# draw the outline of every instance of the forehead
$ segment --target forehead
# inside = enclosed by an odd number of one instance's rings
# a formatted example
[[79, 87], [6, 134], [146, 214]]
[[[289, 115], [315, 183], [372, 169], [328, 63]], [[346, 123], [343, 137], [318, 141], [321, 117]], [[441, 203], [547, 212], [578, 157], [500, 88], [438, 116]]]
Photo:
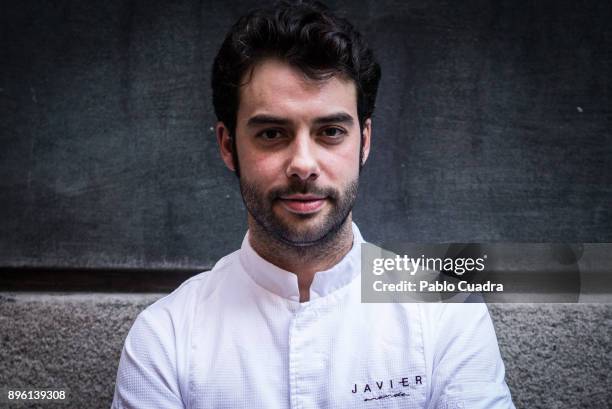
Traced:
[[291, 117], [304, 117], [325, 115], [326, 113], [344, 111], [357, 119], [357, 95], [355, 83], [351, 80], [338, 75], [322, 80], [315, 80], [307, 78], [304, 73], [297, 68], [276, 59], [267, 59], [254, 66], [251, 72], [247, 73], [246, 84], [240, 87], [240, 102], [238, 112], [238, 121], [245, 120], [249, 117], [258, 113], [264, 113], [280, 115]]

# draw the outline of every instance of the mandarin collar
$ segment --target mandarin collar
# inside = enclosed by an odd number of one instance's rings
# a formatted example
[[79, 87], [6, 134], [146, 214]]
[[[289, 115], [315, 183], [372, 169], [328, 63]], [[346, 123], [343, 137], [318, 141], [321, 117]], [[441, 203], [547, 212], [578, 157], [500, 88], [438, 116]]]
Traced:
[[[247, 231], [242, 243], [239, 255], [243, 268], [247, 273], [258, 285], [283, 298], [298, 302], [300, 297], [297, 276], [293, 273], [280, 268], [264, 259], [251, 247], [249, 240], [249, 232]], [[356, 224], [352, 222], [353, 242], [351, 249], [344, 258], [328, 270], [316, 272], [310, 288], [310, 301], [323, 297], [349, 284], [354, 278], [360, 274], [361, 264], [361, 244], [365, 242]]]

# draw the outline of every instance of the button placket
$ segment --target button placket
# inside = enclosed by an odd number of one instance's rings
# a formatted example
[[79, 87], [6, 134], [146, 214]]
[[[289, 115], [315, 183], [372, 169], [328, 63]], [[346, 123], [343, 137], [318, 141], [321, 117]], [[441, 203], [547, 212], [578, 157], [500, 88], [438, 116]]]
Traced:
[[295, 312], [289, 330], [289, 360], [290, 400], [291, 408], [297, 409], [310, 407], [307, 403], [310, 391], [305, 384], [310, 384], [311, 379], [316, 371], [316, 362], [308, 357], [317, 356], [312, 349], [317, 347], [310, 338], [311, 334], [308, 330], [309, 325], [316, 315], [313, 311], [304, 307]]

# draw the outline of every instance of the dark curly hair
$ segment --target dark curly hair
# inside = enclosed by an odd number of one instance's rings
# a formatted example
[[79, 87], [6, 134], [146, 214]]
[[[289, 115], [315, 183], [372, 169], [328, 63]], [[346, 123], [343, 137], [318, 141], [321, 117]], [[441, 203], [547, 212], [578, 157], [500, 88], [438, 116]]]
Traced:
[[357, 108], [360, 125], [363, 129], [364, 121], [372, 116], [380, 77], [380, 68], [361, 36], [346, 19], [336, 16], [325, 6], [318, 2], [301, 2], [291, 3], [283, 1], [271, 7], [256, 10], [240, 18], [233, 26], [227, 35], [213, 63], [212, 78], [213, 103], [217, 119], [225, 124], [231, 136], [235, 135], [237, 114], [239, 103], [239, 88], [243, 83], [245, 75], [255, 64], [265, 58], [278, 58], [299, 69], [308, 77], [315, 80], [322, 80], [340, 74], [354, 81], [357, 91]]

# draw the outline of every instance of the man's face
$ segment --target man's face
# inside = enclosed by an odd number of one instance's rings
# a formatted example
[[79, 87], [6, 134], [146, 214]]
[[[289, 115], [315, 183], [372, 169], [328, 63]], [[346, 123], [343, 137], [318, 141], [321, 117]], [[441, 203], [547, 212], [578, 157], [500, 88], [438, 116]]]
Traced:
[[[352, 209], [357, 193], [361, 135], [358, 121], [356, 87], [352, 81], [337, 77], [322, 81], [314, 81], [306, 78], [302, 72], [278, 60], [269, 59], [255, 66], [247, 84], [241, 88], [236, 127], [236, 145], [240, 174], [240, 187], [244, 201], [251, 218], [275, 238], [294, 246], [306, 246], [319, 242], [341, 227]], [[217, 130], [223, 157], [228, 167], [234, 169], [227, 131], [220, 123]], [[364, 127], [363, 159], [368, 157], [370, 141], [370, 120]]]

